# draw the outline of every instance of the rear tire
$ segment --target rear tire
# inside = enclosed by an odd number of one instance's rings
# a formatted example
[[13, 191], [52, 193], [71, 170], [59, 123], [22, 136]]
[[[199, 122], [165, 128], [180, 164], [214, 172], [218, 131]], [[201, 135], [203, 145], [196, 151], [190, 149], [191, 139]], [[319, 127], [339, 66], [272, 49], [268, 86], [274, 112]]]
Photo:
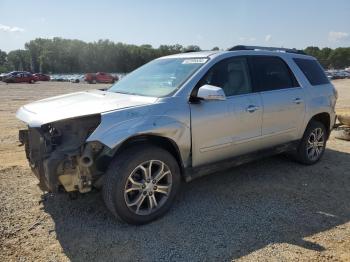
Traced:
[[311, 165], [317, 163], [322, 157], [324, 153], [326, 147], [327, 135], [327, 131], [323, 123], [315, 120], [311, 120], [306, 129], [298, 147], [296, 153], [296, 160], [301, 163], [307, 165]]
[[138, 225], [148, 223], [164, 215], [170, 208], [179, 189], [181, 181], [180, 174], [180, 170], [176, 160], [168, 151], [158, 147], [146, 144], [138, 144], [127, 149], [113, 159], [105, 175], [106, 176], [103, 187], [103, 197], [107, 207], [115, 217], [125, 222]]

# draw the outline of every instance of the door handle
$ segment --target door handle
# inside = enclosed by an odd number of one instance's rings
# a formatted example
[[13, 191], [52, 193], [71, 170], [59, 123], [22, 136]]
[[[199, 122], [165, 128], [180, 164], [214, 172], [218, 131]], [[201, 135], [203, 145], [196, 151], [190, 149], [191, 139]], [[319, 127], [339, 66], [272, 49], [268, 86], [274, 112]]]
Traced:
[[302, 99], [298, 98], [296, 98], [292, 101], [296, 104], [301, 104], [302, 103]]
[[252, 113], [258, 110], [260, 108], [257, 106], [253, 105], [249, 105], [246, 109], [247, 112]]

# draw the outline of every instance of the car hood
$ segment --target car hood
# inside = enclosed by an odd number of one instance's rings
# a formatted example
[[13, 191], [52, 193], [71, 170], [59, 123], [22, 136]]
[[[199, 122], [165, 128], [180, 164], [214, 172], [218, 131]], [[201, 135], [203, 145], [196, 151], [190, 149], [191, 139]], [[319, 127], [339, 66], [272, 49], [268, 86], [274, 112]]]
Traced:
[[158, 98], [123, 94], [97, 90], [89, 90], [91, 91], [78, 92], [54, 97], [41, 100], [22, 106], [17, 112], [16, 117], [25, 122], [32, 127], [38, 127], [44, 124], [66, 119], [95, 114], [126, 108], [146, 105], [155, 103]]

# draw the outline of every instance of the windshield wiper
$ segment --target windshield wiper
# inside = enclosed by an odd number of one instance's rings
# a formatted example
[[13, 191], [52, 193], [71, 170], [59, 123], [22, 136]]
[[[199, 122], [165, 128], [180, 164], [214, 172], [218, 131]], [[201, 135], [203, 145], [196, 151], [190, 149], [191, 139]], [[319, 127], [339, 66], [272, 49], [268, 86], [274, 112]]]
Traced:
[[[132, 95], [137, 95], [141, 96], [143, 95], [135, 93], [127, 92], [116, 91], [112, 90], [114, 91], [110, 91], [111, 92], [123, 94]], [[110, 90], [106, 90], [108, 91]]]

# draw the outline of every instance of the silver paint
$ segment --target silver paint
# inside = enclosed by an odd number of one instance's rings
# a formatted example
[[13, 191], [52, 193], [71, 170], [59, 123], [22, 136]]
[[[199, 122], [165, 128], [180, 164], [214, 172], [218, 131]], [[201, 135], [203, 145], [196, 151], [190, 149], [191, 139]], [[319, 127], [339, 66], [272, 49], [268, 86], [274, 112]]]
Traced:
[[[207, 62], [193, 75], [171, 97], [159, 98], [126, 95], [96, 90], [65, 95], [46, 99], [21, 107], [17, 113], [17, 117], [25, 122], [30, 126], [36, 127], [55, 121], [99, 113], [101, 117], [101, 123], [86, 141], [98, 141], [110, 148], [116, 148], [129, 138], [140, 135], [151, 135], [163, 137], [172, 141], [178, 147], [184, 167], [195, 167], [272, 146], [300, 139], [310, 119], [316, 114], [325, 112], [329, 114], [331, 119], [329, 128], [333, 128], [335, 116], [334, 108], [335, 102], [334, 87], [330, 84], [312, 87], [293, 61], [293, 57], [315, 59], [308, 56], [278, 52], [260, 51], [222, 51], [220, 52], [201, 52], [180, 54], [166, 57], [192, 57], [209, 58]], [[289, 66], [295, 75], [301, 87], [228, 97], [224, 100], [205, 100], [198, 103], [189, 103], [190, 94], [197, 83], [214, 64], [223, 59], [243, 55], [273, 55], [281, 57]]]

